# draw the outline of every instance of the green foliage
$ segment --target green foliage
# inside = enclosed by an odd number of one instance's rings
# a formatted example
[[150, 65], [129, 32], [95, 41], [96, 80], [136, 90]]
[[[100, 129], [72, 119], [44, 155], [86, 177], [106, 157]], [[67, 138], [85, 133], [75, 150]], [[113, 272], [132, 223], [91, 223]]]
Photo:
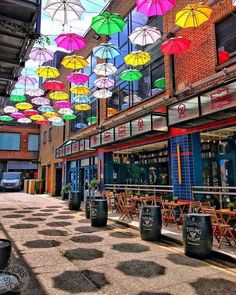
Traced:
[[235, 203], [231, 202], [228, 203], [228, 208], [235, 208]]
[[70, 184], [64, 184], [62, 187], [61, 192], [61, 196], [63, 196], [67, 193], [69, 192], [70, 188]]
[[92, 182], [90, 182], [88, 187], [89, 187], [90, 190], [95, 189], [98, 187], [98, 179], [94, 178], [94, 179], [90, 181]]
[[35, 42], [39, 45], [41, 46], [50, 45], [51, 45], [50, 39], [49, 36], [45, 35], [42, 36], [42, 35], [38, 37]]
[[128, 168], [132, 177], [133, 178], [135, 183], [140, 183], [141, 174], [141, 170], [139, 166], [136, 164], [132, 163], [126, 166], [128, 167]]

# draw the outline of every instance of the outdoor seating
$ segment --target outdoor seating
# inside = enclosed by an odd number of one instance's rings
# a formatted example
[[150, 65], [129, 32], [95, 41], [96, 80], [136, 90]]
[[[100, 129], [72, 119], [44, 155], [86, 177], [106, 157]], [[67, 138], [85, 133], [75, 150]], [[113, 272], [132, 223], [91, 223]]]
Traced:
[[121, 214], [119, 218], [120, 219], [125, 220], [127, 218], [132, 220], [134, 215], [138, 215], [138, 211], [136, 207], [135, 208], [135, 204], [131, 203], [127, 203], [122, 194], [118, 194], [115, 196], [117, 203], [117, 207], [119, 210]]
[[199, 201], [194, 201], [194, 200], [190, 202], [189, 211], [189, 213], [197, 213], [201, 212], [202, 207], [201, 206], [201, 202]]
[[113, 192], [109, 191], [104, 191], [103, 194], [103, 196], [107, 199], [108, 203], [108, 209], [112, 211], [112, 212], [115, 211], [116, 208], [114, 195]]

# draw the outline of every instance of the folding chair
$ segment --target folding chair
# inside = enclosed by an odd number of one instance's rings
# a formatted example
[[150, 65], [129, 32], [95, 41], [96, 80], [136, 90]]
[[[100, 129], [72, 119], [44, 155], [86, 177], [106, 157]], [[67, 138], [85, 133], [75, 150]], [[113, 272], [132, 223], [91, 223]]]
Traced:
[[202, 208], [201, 206], [201, 202], [199, 201], [194, 201], [194, 200], [190, 202], [189, 209], [189, 213], [198, 213], [200, 212]]

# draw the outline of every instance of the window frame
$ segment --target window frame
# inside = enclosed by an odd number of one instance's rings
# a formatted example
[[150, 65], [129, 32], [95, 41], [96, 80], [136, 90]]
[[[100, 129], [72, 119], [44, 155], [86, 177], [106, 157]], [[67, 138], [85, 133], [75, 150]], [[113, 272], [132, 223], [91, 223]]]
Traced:
[[0, 151], [10, 151], [8, 152], [15, 151], [20, 151], [21, 149], [21, 133], [19, 132], [0, 132], [0, 134], [8, 134], [8, 135], [10, 134], [19, 135], [19, 148], [15, 149], [10, 149], [8, 148], [4, 149], [6, 148], [1, 148], [1, 145], [0, 147]]
[[[30, 152], [39, 152], [39, 147], [40, 149], [39, 145], [40, 143], [39, 139], [39, 134], [31, 133], [29, 133], [28, 136], [28, 143], [27, 150]], [[38, 137], [38, 149], [37, 150], [31, 149], [33, 150], [29, 149], [29, 138], [31, 135], [36, 136]]]
[[47, 141], [47, 130], [44, 130], [43, 135], [43, 143], [45, 144]]

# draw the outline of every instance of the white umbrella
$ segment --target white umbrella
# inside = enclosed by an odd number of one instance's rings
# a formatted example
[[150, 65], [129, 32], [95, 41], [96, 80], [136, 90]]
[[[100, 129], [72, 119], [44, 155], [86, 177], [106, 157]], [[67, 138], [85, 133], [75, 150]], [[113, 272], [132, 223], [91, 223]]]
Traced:
[[103, 76], [112, 75], [116, 73], [117, 69], [113, 64], [109, 63], [100, 63], [102, 64], [97, 64], [93, 71], [98, 75]]
[[5, 108], [4, 106], [3, 112], [6, 113], [10, 113], [8, 114], [18, 112], [18, 109], [12, 106], [6, 106]]
[[95, 80], [94, 82], [94, 86], [98, 87], [99, 88], [106, 88], [113, 87], [115, 83], [115, 80], [113, 79], [109, 79], [111, 78], [103, 77], [105, 78], [100, 78]]
[[132, 101], [133, 98], [133, 103], [136, 103], [141, 102], [142, 98], [135, 94], [132, 95], [132, 94], [129, 96], [125, 96], [124, 98], [124, 102], [129, 103], [129, 99]]
[[59, 117], [51, 117], [53, 118], [48, 118], [48, 121], [53, 122], [62, 122], [62, 119]]
[[25, 94], [33, 97], [36, 96], [42, 96], [44, 93], [44, 91], [38, 88], [32, 88], [28, 89], [25, 93]]
[[20, 118], [16, 121], [19, 123], [22, 123], [27, 124], [32, 122], [32, 120], [28, 118]]
[[235, 6], [236, 6], [236, 0], [232, 0], [232, 5]]
[[112, 92], [109, 91], [105, 89], [100, 89], [102, 90], [98, 90], [94, 92], [93, 96], [96, 98], [104, 98], [104, 99], [108, 98], [112, 96]]
[[69, 108], [63, 108], [59, 109], [58, 113], [63, 114], [63, 115], [66, 114], [73, 114], [73, 110], [72, 110]]
[[141, 27], [138, 27], [133, 31], [129, 37], [130, 41], [135, 44], [142, 45], [140, 46], [145, 46], [149, 44], [152, 44], [159, 40], [161, 37], [161, 33], [157, 28], [149, 26], [145, 26]]
[[44, 8], [45, 11], [50, 15], [52, 20], [55, 20], [64, 24], [67, 24], [68, 22], [76, 20], [81, 18], [81, 16], [85, 10], [83, 6], [79, 0], [48, 0]]

